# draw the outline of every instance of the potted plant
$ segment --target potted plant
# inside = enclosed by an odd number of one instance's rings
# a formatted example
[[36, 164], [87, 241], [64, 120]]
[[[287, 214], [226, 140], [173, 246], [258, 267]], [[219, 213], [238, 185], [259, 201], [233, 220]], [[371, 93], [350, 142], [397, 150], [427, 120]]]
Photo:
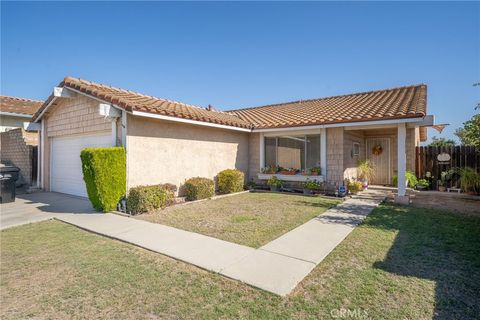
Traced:
[[312, 180], [308, 179], [303, 183], [303, 193], [306, 194], [312, 194], [312, 191], [315, 190], [319, 190], [321, 187], [321, 183], [316, 180]]
[[349, 193], [353, 194], [357, 194], [358, 192], [363, 190], [363, 183], [357, 180], [349, 180], [347, 184], [347, 189]]
[[443, 192], [445, 192], [446, 191], [445, 180], [441, 179], [437, 181], [438, 187], [438, 191]]
[[280, 174], [287, 175], [295, 175], [297, 173], [298, 169], [292, 168], [281, 168], [279, 172]]
[[[410, 171], [406, 171], [405, 176], [405, 187], [415, 188], [415, 187], [417, 184], [418, 183], [417, 178], [414, 173]], [[394, 175], [392, 179], [392, 182], [393, 186], [397, 186], [398, 182], [398, 176], [396, 175]]]
[[360, 178], [362, 182], [363, 189], [368, 189], [369, 180], [370, 181], [374, 178], [375, 174], [375, 171], [374, 166], [371, 161], [370, 162], [368, 159], [361, 161], [359, 161], [357, 168], [359, 180]]
[[416, 187], [417, 190], [427, 190], [430, 184], [428, 180], [424, 179], [419, 179], [417, 184]]
[[267, 185], [270, 186], [270, 190], [273, 191], [279, 191], [279, 189], [283, 186], [283, 182], [275, 176], [274, 176], [267, 180]]
[[266, 174], [273, 174], [277, 173], [277, 172], [279, 169], [279, 167], [275, 166], [267, 166], [261, 169], [262, 174], [263, 173]]
[[465, 167], [460, 170], [460, 183], [461, 189], [465, 192], [469, 194], [477, 194], [480, 190], [480, 174], [477, 173], [474, 169], [469, 167]]
[[319, 167], [313, 167], [309, 169], [311, 174], [312, 175], [317, 176], [321, 174], [321, 168]]
[[301, 174], [304, 176], [308, 176], [312, 175], [311, 171], [309, 170], [311, 169], [305, 169], [301, 171]]

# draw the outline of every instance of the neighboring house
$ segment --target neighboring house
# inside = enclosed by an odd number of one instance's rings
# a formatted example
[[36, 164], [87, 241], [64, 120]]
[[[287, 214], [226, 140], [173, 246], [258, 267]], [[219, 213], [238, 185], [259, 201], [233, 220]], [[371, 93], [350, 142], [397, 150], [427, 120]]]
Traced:
[[25, 185], [29, 186], [37, 183], [37, 162], [38, 133], [29, 126], [33, 114], [42, 106], [43, 102], [39, 101], [15, 97], [4, 96], [0, 96], [0, 159], [2, 163], [12, 164], [20, 168], [19, 178], [17, 182], [18, 185]]
[[42, 105], [43, 101], [34, 100], [15, 97], [5, 96], [0, 96], [0, 132], [4, 132], [12, 129], [21, 128], [26, 129], [33, 115]]
[[[357, 160], [368, 158], [377, 165], [376, 184], [390, 184], [393, 175], [399, 171], [399, 200], [404, 199], [405, 187], [404, 173], [406, 169], [414, 170], [415, 148], [426, 136], [425, 127], [433, 125], [433, 117], [427, 115], [427, 89], [425, 84], [318, 99], [304, 100], [274, 105], [221, 112], [154, 97], [74, 78], [66, 77], [34, 116], [33, 121], [41, 123], [41, 146], [42, 154], [41, 178], [43, 189], [77, 195], [86, 196], [79, 155], [82, 148], [121, 145], [127, 150], [127, 188], [168, 182], [181, 186], [187, 178], [198, 176], [214, 178], [219, 171], [228, 168], [236, 168], [246, 172], [249, 179], [262, 180], [270, 177], [259, 172], [263, 166], [273, 165], [303, 169], [320, 166], [322, 175], [309, 178], [324, 180], [332, 188], [338, 187], [346, 178], [355, 177]], [[310, 177], [302, 175], [284, 176], [281, 180], [299, 182]]]

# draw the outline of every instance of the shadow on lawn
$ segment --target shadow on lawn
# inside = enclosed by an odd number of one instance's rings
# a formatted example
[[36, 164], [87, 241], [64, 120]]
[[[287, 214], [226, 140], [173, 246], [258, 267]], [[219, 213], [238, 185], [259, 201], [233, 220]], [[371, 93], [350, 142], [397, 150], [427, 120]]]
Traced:
[[478, 319], [480, 312], [480, 219], [471, 217], [464, 217], [432, 210], [409, 208], [408, 212], [404, 207], [386, 206], [378, 210], [378, 214], [372, 215], [364, 223], [370, 227], [398, 230], [397, 236], [384, 261], [379, 261], [374, 264], [375, 267], [397, 275], [427, 279], [434, 281], [436, 286], [435, 297], [435, 309], [433, 319]]

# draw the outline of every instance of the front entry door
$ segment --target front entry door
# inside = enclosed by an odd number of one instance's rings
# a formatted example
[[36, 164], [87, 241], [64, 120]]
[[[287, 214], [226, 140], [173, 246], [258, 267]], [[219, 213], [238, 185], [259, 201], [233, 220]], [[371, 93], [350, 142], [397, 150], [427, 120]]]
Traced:
[[366, 138], [366, 156], [368, 160], [372, 163], [375, 169], [375, 176], [371, 182], [368, 183], [372, 184], [385, 185], [391, 184], [390, 169], [390, 138]]

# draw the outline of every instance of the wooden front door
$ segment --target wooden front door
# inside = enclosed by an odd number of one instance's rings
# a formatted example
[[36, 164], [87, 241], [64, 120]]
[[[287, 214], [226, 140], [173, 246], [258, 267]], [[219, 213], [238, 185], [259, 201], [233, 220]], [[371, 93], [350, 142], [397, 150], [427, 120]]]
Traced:
[[[371, 161], [374, 166], [375, 170], [375, 175], [374, 180], [368, 183], [372, 184], [383, 185], [387, 185], [391, 184], [390, 167], [390, 138], [366, 138], [366, 155], [367, 159]], [[381, 152], [378, 151], [381, 149]]]

